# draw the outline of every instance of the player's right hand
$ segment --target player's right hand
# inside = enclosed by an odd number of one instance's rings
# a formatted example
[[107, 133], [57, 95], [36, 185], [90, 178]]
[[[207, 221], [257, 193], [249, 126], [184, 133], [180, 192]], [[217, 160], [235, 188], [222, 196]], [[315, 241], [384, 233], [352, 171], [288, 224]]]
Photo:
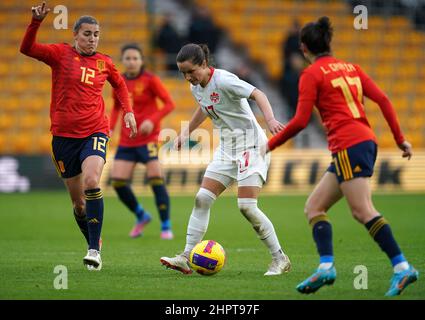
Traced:
[[270, 131], [273, 135], [277, 134], [277, 133], [285, 128], [285, 125], [284, 125], [278, 121], [274, 118], [269, 120], [268, 119], [267, 124], [268, 126]]
[[126, 127], [131, 129], [131, 132], [129, 136], [130, 138], [134, 138], [137, 134], [137, 126], [135, 118], [133, 112], [127, 112], [124, 117], [124, 120]]
[[51, 9], [46, 7], [46, 3], [47, 2], [43, 1], [42, 5], [34, 6], [32, 8], [32, 17], [38, 20], [43, 20], [47, 15], [50, 11]]
[[412, 155], [412, 146], [408, 141], [404, 141], [404, 142], [398, 145], [398, 146], [403, 152], [402, 157], [405, 158], [407, 157], [409, 161], [411, 159]]

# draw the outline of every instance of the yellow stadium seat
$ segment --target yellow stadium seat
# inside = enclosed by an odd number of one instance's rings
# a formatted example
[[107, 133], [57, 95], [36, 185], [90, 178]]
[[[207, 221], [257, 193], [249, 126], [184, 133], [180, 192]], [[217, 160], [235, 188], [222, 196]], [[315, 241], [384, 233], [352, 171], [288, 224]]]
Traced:
[[383, 134], [378, 135], [378, 145], [382, 148], [393, 148], [395, 147], [395, 143], [392, 134], [389, 132], [387, 131]]
[[422, 115], [425, 111], [425, 98], [416, 98], [418, 99], [414, 99], [413, 104], [413, 111], [419, 115]]
[[21, 107], [19, 99], [12, 96], [7, 99], [4, 100], [1, 107], [3, 110], [10, 111], [14, 111], [20, 109]]
[[33, 149], [32, 132], [30, 131], [23, 131], [16, 133], [10, 138], [11, 149], [14, 153], [23, 154], [28, 154], [32, 152], [34, 148]]
[[22, 129], [26, 130], [30, 129], [34, 129], [38, 127], [40, 123], [40, 118], [37, 116], [32, 114], [28, 114], [21, 117], [20, 117], [17, 119], [18, 121], [17, 125]]
[[0, 115], [0, 132], [4, 132], [9, 130], [15, 126], [16, 126], [16, 123], [15, 118], [12, 114], [8, 113], [5, 113]]
[[410, 107], [410, 103], [408, 98], [406, 97], [400, 97], [402, 98], [397, 98], [391, 99], [393, 105], [397, 112], [404, 112], [408, 111]]

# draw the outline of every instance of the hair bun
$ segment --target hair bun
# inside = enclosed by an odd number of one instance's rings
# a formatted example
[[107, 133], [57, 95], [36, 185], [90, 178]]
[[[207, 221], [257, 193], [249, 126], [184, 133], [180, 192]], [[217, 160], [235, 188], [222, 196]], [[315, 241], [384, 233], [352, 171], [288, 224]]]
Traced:
[[317, 26], [324, 31], [328, 32], [331, 28], [331, 25], [329, 17], [325, 16], [321, 17], [320, 17], [317, 22]]

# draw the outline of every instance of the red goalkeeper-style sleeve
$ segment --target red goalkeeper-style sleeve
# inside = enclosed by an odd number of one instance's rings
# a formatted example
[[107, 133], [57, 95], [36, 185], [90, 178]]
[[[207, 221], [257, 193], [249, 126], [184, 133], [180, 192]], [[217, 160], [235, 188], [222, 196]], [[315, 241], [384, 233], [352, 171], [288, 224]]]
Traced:
[[397, 116], [394, 108], [392, 104], [386, 95], [374, 82], [358, 65], [355, 66], [361, 80], [364, 95], [373, 101], [378, 104], [392, 132], [394, 138], [397, 144], [404, 143], [405, 139], [401, 130]]
[[58, 61], [60, 57], [60, 45], [56, 44], [41, 44], [36, 42], [36, 34], [42, 22], [43, 21], [33, 18], [27, 28], [26, 32], [21, 44], [20, 48], [20, 52], [30, 57], [32, 57], [44, 62], [49, 65], [51, 65]]
[[317, 85], [315, 80], [313, 76], [307, 73], [303, 73], [300, 78], [299, 87], [299, 95], [297, 107], [295, 116], [291, 120], [284, 129], [271, 138], [268, 143], [268, 147], [270, 151], [274, 150], [274, 149], [283, 144], [302, 130], [307, 126], [311, 117], [316, 99], [317, 95]]
[[148, 117], [154, 124], [156, 124], [160, 122], [162, 118], [163, 118], [173, 110], [174, 110], [175, 106], [175, 105], [170, 95], [160, 80], [158, 76], [154, 76], [151, 83], [154, 93], [163, 103], [163, 104], [162, 108], [157, 110], [158, 111], [154, 113]]

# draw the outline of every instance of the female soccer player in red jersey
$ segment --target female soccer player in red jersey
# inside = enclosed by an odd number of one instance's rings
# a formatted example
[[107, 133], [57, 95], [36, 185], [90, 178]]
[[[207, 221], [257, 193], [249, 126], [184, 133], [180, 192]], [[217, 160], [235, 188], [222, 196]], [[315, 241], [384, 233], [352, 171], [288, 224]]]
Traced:
[[87, 16], [80, 17], [74, 25], [74, 45], [62, 44], [41, 44], [36, 42], [36, 34], [41, 23], [50, 10], [43, 1], [43, 5], [32, 7], [32, 18], [21, 45], [20, 51], [24, 54], [42, 61], [52, 68], [52, 90], [50, 111], [52, 139], [52, 158], [69, 192], [73, 205], [75, 218], [88, 244], [88, 252], [83, 261], [89, 270], [100, 270], [102, 266], [100, 254], [100, 239], [103, 217], [103, 198], [99, 183], [106, 157], [109, 129], [109, 123], [105, 113], [104, 102], [102, 96], [102, 89], [107, 79], [116, 90], [117, 96], [126, 114], [125, 119], [126, 126], [131, 128], [131, 136], [136, 136], [137, 128], [125, 83], [109, 57], [96, 51], [99, 39], [99, 25], [93, 17]]
[[[160, 130], [160, 120], [174, 109], [175, 105], [170, 95], [165, 88], [158, 77], [144, 70], [144, 63], [141, 48], [136, 44], [127, 44], [121, 48], [121, 56], [125, 69], [123, 76], [127, 85], [132, 100], [136, 119], [139, 126], [139, 133], [135, 139], [128, 139], [128, 128], [121, 126], [120, 143], [116, 154], [112, 171], [112, 184], [120, 199], [137, 217], [136, 223], [129, 235], [134, 238], [141, 235], [145, 226], [151, 219], [149, 215], [138, 202], [130, 186], [130, 182], [136, 165], [139, 162], [146, 165], [147, 177], [155, 196], [156, 204], [161, 220], [161, 239], [173, 239], [170, 221], [170, 203], [168, 193], [165, 186], [158, 157], [158, 137]], [[120, 107], [117, 92], [113, 90], [114, 104], [111, 115], [111, 131], [115, 127], [120, 111]], [[163, 106], [159, 109], [157, 98], [162, 101]]]
[[363, 101], [363, 94], [378, 104], [391, 130], [397, 145], [403, 152], [402, 156], [410, 159], [412, 152], [411, 144], [406, 141], [400, 128], [394, 108], [388, 98], [359, 66], [337, 59], [331, 55], [330, 45], [333, 29], [327, 17], [322, 17], [316, 22], [307, 24], [301, 31], [300, 39], [302, 52], [311, 65], [303, 71], [300, 78], [298, 106], [294, 117], [281, 132], [268, 141], [268, 150], [270, 151], [281, 145], [308, 125], [314, 104], [318, 109], [327, 132], [329, 148], [332, 153], [332, 163], [308, 199], [304, 210], [313, 229], [313, 235], [320, 258], [320, 265], [313, 275], [297, 286], [297, 290], [302, 293], [314, 292], [324, 285], [333, 283], [336, 277], [332, 243], [332, 228], [326, 213], [334, 204], [344, 196], [348, 203], [354, 218], [365, 226], [373, 238], [390, 259], [394, 269], [391, 286], [386, 295], [391, 296], [400, 294], [405, 287], [417, 279], [418, 273], [406, 260], [392, 234], [389, 224], [374, 207], [371, 197], [370, 178], [372, 176], [377, 152], [376, 138], [366, 118]]

